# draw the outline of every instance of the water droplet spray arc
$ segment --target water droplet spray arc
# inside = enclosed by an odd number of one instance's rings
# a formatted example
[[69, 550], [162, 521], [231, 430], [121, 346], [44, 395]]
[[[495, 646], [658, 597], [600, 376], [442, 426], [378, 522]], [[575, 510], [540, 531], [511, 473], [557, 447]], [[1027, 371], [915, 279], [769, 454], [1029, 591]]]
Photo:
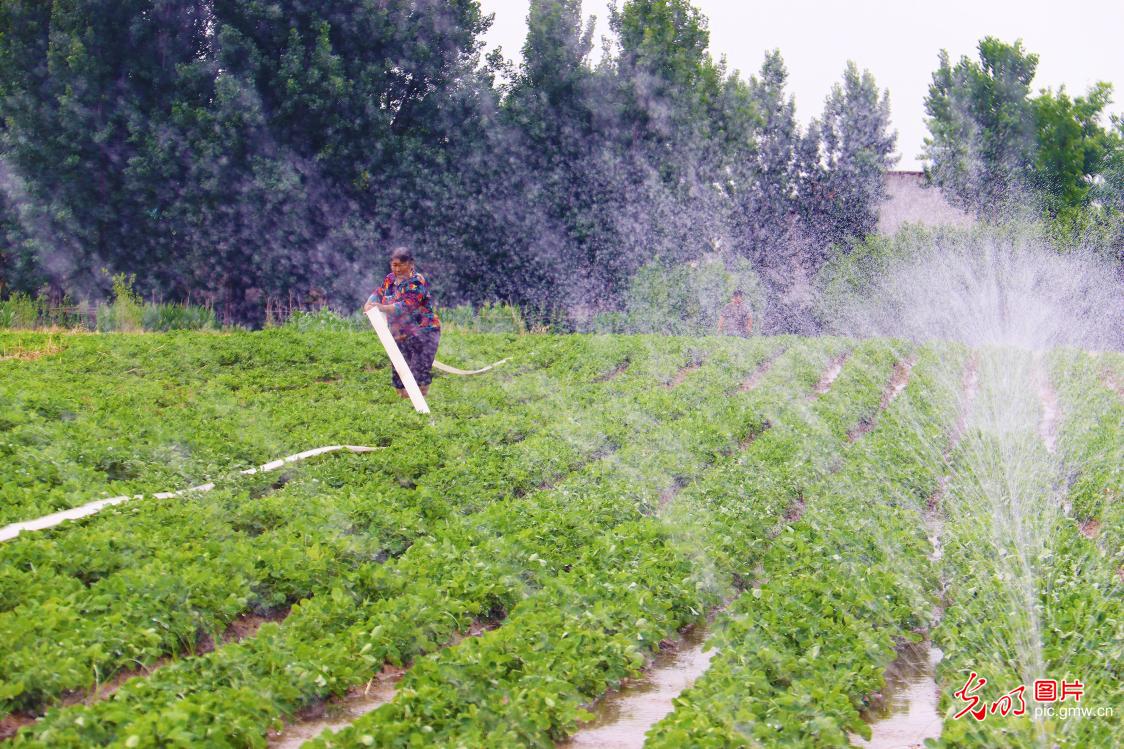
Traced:
[[[976, 658], [1003, 672], [988, 676], [1025, 683], [1064, 672], [1067, 656], [1048, 644], [1043, 597], [1054, 581], [1051, 565], [1057, 526], [1071, 514], [1056, 434], [1064, 415], [1049, 374], [1047, 351], [1064, 346], [1096, 350], [1121, 348], [1124, 328], [1124, 285], [1114, 265], [1085, 252], [1062, 255], [1039, 242], [977, 232], [972, 240], [920, 242], [878, 275], [865, 279], [861, 293], [834, 300], [833, 325], [839, 332], [856, 336], [898, 336], [920, 341], [952, 339], [973, 347], [980, 368], [972, 384], [974, 403], [953, 436], [948, 473], [930, 507], [930, 539], [954, 608], [959, 606], [957, 565], [972, 557], [963, 548], [969, 541], [986, 547], [978, 557], [994, 559], [995, 597], [1003, 612], [994, 620], [959, 621], [957, 627], [976, 627], [991, 653], [944, 653], [947, 662], [935, 668], [890, 668], [913, 678], [898, 679], [895, 713], [873, 721], [873, 740], [863, 746], [913, 746], [935, 736], [931, 708], [919, 711], [916, 706], [957, 689]], [[1065, 721], [1051, 725], [1027, 715], [1034, 746], [1051, 747], [1067, 729]], [[988, 532], [967, 536], [962, 529], [976, 523]], [[1071, 647], [1080, 647], [1083, 632], [1077, 631]], [[943, 631], [938, 624], [931, 635], [939, 642]]]

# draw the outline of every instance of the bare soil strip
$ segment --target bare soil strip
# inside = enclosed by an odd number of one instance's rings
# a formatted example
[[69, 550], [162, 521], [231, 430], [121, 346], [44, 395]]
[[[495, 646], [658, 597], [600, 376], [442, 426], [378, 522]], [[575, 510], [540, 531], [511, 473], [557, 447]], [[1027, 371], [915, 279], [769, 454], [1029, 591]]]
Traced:
[[863, 713], [863, 719], [872, 724], [872, 737], [869, 741], [858, 736], [851, 736], [853, 745], [870, 749], [921, 749], [926, 739], [938, 739], [942, 730], [942, 717], [938, 709], [939, 689], [934, 677], [934, 670], [942, 655], [940, 650], [932, 647], [927, 640], [920, 643], [904, 643], [898, 647], [898, 656], [885, 671], [886, 684], [882, 692], [871, 695], [871, 705]]
[[[385, 664], [382, 670], [363, 686], [351, 689], [346, 695], [317, 702], [305, 708], [280, 731], [272, 732], [267, 736], [268, 746], [274, 749], [294, 749], [328, 731], [337, 731], [346, 727], [360, 717], [391, 701], [395, 697], [397, 685], [409, 668]], [[478, 636], [499, 626], [498, 622], [474, 622], [467, 632], [455, 636], [444, 647], [455, 646], [467, 638]]]
[[1095, 519], [1088, 519], [1080, 523], [1080, 531], [1087, 539], [1095, 539], [1099, 533], [1101, 523]]
[[36, 722], [37, 718], [21, 714], [11, 714], [0, 720], [0, 741], [6, 741], [12, 737], [22, 728]]
[[611, 381], [627, 371], [631, 364], [632, 363], [627, 359], [611, 370], [593, 379], [593, 381], [597, 383], [602, 383]]
[[739, 444], [739, 450], [744, 451], [750, 447], [756, 439], [773, 426], [767, 421], [763, 424], [761, 429], [751, 431], [743, 438]]
[[[885, 670], [886, 684], [882, 692], [867, 696], [870, 706], [862, 716], [870, 724], [872, 733], [870, 740], [851, 734], [851, 745], [873, 749], [921, 749], [926, 739], [939, 739], [942, 731], [942, 717], [938, 709], [940, 693], [935, 678], [935, 669], [943, 654], [927, 640], [917, 644], [899, 643], [897, 658]], [[961, 382], [961, 406], [957, 421], [950, 434], [945, 454], [946, 463], [951, 461], [952, 455], [965, 433], [978, 390], [978, 361], [974, 355], [967, 363]], [[929, 558], [934, 564], [939, 563], [942, 553], [940, 537], [942, 529], [941, 505], [951, 478], [946, 472], [927, 501], [925, 524], [933, 551]], [[941, 601], [935, 613], [933, 625], [940, 621], [944, 606], [945, 594], [942, 581]]]
[[661, 513], [666, 509], [684, 487], [688, 483], [682, 479], [677, 477], [673, 480], [671, 484], [663, 489], [660, 494], [658, 509]]
[[[108, 698], [130, 680], [140, 677], [145, 677], [174, 661], [172, 657], [166, 655], [149, 664], [118, 672], [109, 679], [89, 689], [62, 694], [59, 705], [65, 707], [81, 704], [91, 704]], [[232, 621], [220, 637], [219, 644], [234, 643], [255, 635], [265, 622], [281, 622], [289, 615], [290, 606], [267, 614], [244, 614]], [[21, 728], [36, 723], [40, 716], [16, 712], [0, 721], [0, 742], [9, 739]], [[200, 637], [194, 650], [188, 657], [197, 657], [213, 651], [217, 647], [214, 638], [205, 635]]]
[[784, 346], [781, 346], [771, 353], [739, 387], [738, 391], [743, 393], [751, 391], [757, 387], [776, 361], [788, 348]]
[[673, 700], [693, 683], [707, 668], [716, 651], [703, 651], [703, 645], [706, 635], [706, 627], [691, 627], [676, 641], [665, 641], [647, 670], [639, 677], [625, 681], [618, 690], [608, 693], [595, 706], [596, 718], [581, 729], [569, 740], [559, 745], [561, 749], [597, 748], [602, 749], [630, 749], [643, 747], [647, 731], [674, 708]]
[[[796, 498], [785, 511], [783, 516], [784, 520], [784, 524], [794, 524], [800, 520], [805, 510], [806, 504], [803, 495], [799, 494]], [[783, 524], [777, 531], [778, 535], [783, 526]]]
[[700, 369], [702, 365], [702, 361], [692, 361], [692, 362], [680, 368], [669, 382], [664, 385], [669, 389], [674, 388], [681, 384], [691, 373]]
[[832, 384], [842, 371], [845, 362], [851, 353], [847, 352], [832, 359], [827, 369], [814, 389], [813, 393], [809, 395], [809, 399], [813, 399], [828, 392]]
[[889, 407], [892, 402], [905, 388], [908, 384], [912, 368], [916, 362], [916, 357], [910, 357], [896, 364], [892, 375], [887, 387], [883, 393], [877, 413], [867, 419], [863, 419], [859, 424], [848, 432], [848, 441], [854, 442], [872, 430], [876, 425], [878, 416]]

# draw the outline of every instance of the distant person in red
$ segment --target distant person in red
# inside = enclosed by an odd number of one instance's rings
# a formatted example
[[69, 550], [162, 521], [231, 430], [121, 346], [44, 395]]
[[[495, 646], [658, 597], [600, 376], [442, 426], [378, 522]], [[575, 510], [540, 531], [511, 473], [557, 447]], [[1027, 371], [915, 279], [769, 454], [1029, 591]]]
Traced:
[[[432, 366], [438, 347], [441, 328], [440, 321], [433, 308], [433, 302], [426, 279], [416, 271], [411, 251], [402, 245], [392, 249], [390, 260], [391, 273], [386, 276], [382, 283], [369, 297], [363, 308], [364, 312], [376, 307], [387, 315], [390, 329], [423, 395], [427, 394], [432, 378]], [[396, 370], [392, 369], [392, 383], [402, 398], [409, 397]]]
[[718, 322], [718, 333], [749, 338], [752, 332], [752, 313], [749, 305], [745, 303], [742, 289], [737, 289], [733, 293], [731, 302], [722, 309]]

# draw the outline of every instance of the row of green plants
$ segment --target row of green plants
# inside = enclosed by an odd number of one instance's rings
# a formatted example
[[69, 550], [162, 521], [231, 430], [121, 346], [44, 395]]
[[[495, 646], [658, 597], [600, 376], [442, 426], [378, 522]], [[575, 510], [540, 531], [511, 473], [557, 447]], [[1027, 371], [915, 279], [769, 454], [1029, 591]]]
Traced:
[[[382, 564], [362, 565], [332, 581], [331, 591], [300, 602], [281, 626], [265, 625], [256, 637], [197, 658], [189, 658], [123, 687], [110, 700], [91, 707], [51, 711], [22, 741], [101, 743], [127, 729], [137, 742], [167, 743], [185, 731], [203, 743], [215, 730], [235, 743], [260, 744], [266, 729], [278, 717], [370, 677], [388, 659], [397, 662], [438, 646], [474, 618], [500, 617], [535, 581], [572, 562], [574, 551], [594, 536], [637, 515], [637, 507], [600, 488], [645, 474], [644, 460], [655, 449], [637, 433], [646, 422], [657, 428], [666, 413], [696, 419], [705, 400], [717, 396], [716, 387], [730, 389], [732, 373], [750, 366], [763, 355], [738, 349], [711, 366], [722, 385], [692, 376], [675, 388], [652, 387], [654, 382], [671, 382], [676, 370], [696, 357], [680, 341], [653, 339], [638, 340], [627, 371], [602, 388], [637, 390], [650, 407], [614, 415], [627, 434], [642, 438], [549, 488], [503, 497], [470, 496], [474, 504], [440, 512], [430, 534], [415, 540], [403, 554]], [[579, 363], [548, 353], [526, 378], [557, 386], [559, 378], [615, 362], [591, 358]], [[589, 415], [578, 412], [566, 419], [543, 420], [563, 425], [588, 418], [595, 436], [584, 440], [598, 451], [600, 424]], [[521, 404], [540, 395], [537, 388], [500, 394]], [[616, 400], [603, 393], [588, 402], [599, 410]], [[440, 507], [443, 495], [436, 491], [422, 493], [425, 502]], [[663, 426], [661, 441], [681, 432], [681, 426]], [[636, 356], [654, 347], [662, 354], [649, 362]], [[179, 720], [185, 710], [194, 716], [197, 707], [203, 722]], [[191, 707], [175, 701], [184, 694], [191, 694]], [[167, 712], [177, 715], [170, 734]], [[583, 434], [576, 430], [565, 439], [581, 440]], [[700, 454], [693, 454], [689, 465], [700, 465]], [[570, 346], [595, 339], [569, 339]], [[238, 727], [253, 721], [253, 732]], [[224, 675], [238, 673], [233, 683]]]
[[[1118, 560], [1102, 553], [1078, 529], [1079, 502], [1067, 513], [1063, 464], [1077, 465], [1086, 447], [1076, 435], [1084, 432], [1095, 441], [1097, 424], [1078, 408], [1066, 413], [1062, 457], [1049, 453], [1037, 429], [1040, 417], [1035, 368], [1029, 353], [991, 350], [981, 357], [980, 391], [971, 427], [954, 454], [952, 478], [944, 502], [942, 574], [948, 590], [948, 606], [932, 639], [945, 652], [936, 672], [946, 716], [939, 745], [945, 747], [1119, 746], [1124, 737], [1118, 717], [1065, 717], [1036, 710], [1080, 707], [1096, 709], [1117, 706], [1124, 700], [1120, 663], [1124, 652], [1124, 614], [1119, 593]], [[1035, 681], [1080, 682], [1081, 699], [1054, 700], [1037, 693]], [[1063, 367], [1055, 370], [1060, 393], [1071, 393], [1074, 384]], [[1076, 497], [1106, 490], [1086, 482]], [[1109, 479], [1092, 462], [1090, 482]]]
[[[658, 645], [739, 589], [752, 574], [784, 510], [798, 501], [802, 477], [814, 454], [827, 467], [846, 442], [847, 427], [831, 429], [836, 421], [851, 420], [850, 427], [876, 412], [895, 357], [885, 344], [862, 345], [830, 393], [812, 404], [806, 398], [828, 362], [783, 358], [766, 379], [782, 384], [780, 403], [772, 387], [741, 397], [730, 415], [758, 412], [770, 425], [743, 450], [729, 454], [672, 499], [662, 517], [620, 527], [564, 575], [552, 580], [540, 593], [523, 601], [500, 629], [419, 662], [401, 683], [395, 701], [361, 718], [342, 733], [321, 738], [314, 747], [407, 746], [419, 736], [436, 745], [521, 747], [550, 746], [570, 732], [587, 704], [627, 677], [636, 675]], [[811, 430], [824, 436], [811, 452], [802, 436]]]
[[[100, 302], [79, 302], [67, 296], [54, 300], [45, 289], [34, 296], [17, 290], [0, 299], [0, 330], [68, 329], [77, 331], [118, 332], [163, 332], [175, 330], [234, 330], [240, 328], [221, 325], [212, 306], [145, 301], [132, 289], [136, 277], [122, 273], [113, 277], [113, 294], [111, 300]], [[514, 304], [491, 302], [475, 307], [467, 305], [440, 308], [438, 312], [446, 330], [482, 333], [564, 332], [572, 328], [559, 310], [529, 312]], [[371, 326], [360, 310], [345, 315], [326, 306], [292, 309], [279, 315], [271, 313], [267, 318], [265, 327], [289, 327], [302, 331], [319, 330], [366, 332]]]
[[737, 599], [721, 617], [710, 640], [717, 651], [707, 672], [676, 700], [676, 709], [649, 732], [649, 745], [659, 747], [849, 747], [848, 732], [871, 735], [860, 714], [871, 694], [883, 687], [883, 670], [895, 657], [895, 647], [903, 641], [918, 641], [934, 607], [935, 576], [927, 561], [930, 548], [924, 534], [921, 513], [942, 472], [941, 448], [955, 411], [955, 374], [965, 358], [959, 349], [930, 347], [921, 351], [906, 389], [878, 418], [876, 428], [850, 446], [836, 472], [823, 476], [805, 491], [803, 516], [787, 527], [766, 555], [752, 590]]
[[215, 330], [219, 328], [215, 313], [212, 307], [182, 303], [168, 303], [146, 302], [133, 290], [135, 275], [119, 274], [113, 276], [113, 298], [105, 303], [77, 302], [68, 296], [53, 301], [47, 290], [43, 290], [33, 297], [25, 292], [13, 292], [0, 301], [0, 329], [63, 328], [77, 330], [95, 330], [101, 332], [129, 332], [183, 330]]
[[1101, 381], [1102, 376], [1114, 377], [1124, 383], [1124, 356], [1110, 352], [1101, 353], [1099, 360], [1091, 360], [1088, 354], [1074, 350], [1060, 350], [1051, 355], [1051, 374], [1056, 383], [1061, 408], [1064, 415], [1059, 435], [1059, 448], [1065, 459], [1066, 478], [1074, 516], [1079, 520], [1098, 524], [1098, 544], [1124, 564], [1124, 442], [1121, 438], [1124, 421], [1124, 400]]
[[[529, 310], [516, 305], [503, 302], [487, 302], [478, 306], [463, 305], [435, 308], [444, 332], [475, 333], [507, 333], [514, 334], [568, 332], [571, 327], [566, 321], [559, 310]], [[294, 309], [281, 320], [267, 320], [266, 327], [282, 326], [303, 331], [321, 330], [367, 332], [371, 327], [368, 318], [359, 310], [346, 314], [324, 306], [317, 309]]]
[[[150, 595], [137, 568], [158, 579], [181, 568], [191, 573], [173, 595], [152, 590], [159, 637], [165, 611], [196, 607], [203, 622], [180, 619], [177, 651], [190, 653], [202, 633], [216, 634], [237, 613], [300, 601], [282, 624], [267, 624], [252, 638], [175, 662], [95, 705], [55, 709], [16, 739], [25, 745], [262, 746], [266, 730], [311, 703], [365, 682], [386, 663], [416, 662], [394, 701], [323, 744], [340, 745], [551, 745], [572, 730], [589, 701], [642, 667], [659, 643], [736, 591], [748, 588], [721, 619], [713, 667], [652, 736], [668, 746], [846, 745], [845, 730], [865, 731], [857, 715], [901, 639], [919, 639], [937, 588], [919, 515], [939, 482], [964, 352], [954, 348], [924, 349], [903, 395], [879, 414], [882, 389], [906, 346], [862, 343], [828, 393], [812, 402], [803, 397], [847, 342], [740, 341], [633, 338], [449, 336], [455, 354], [495, 351], [521, 354], [500, 377], [450, 382], [442, 418], [429, 425], [388, 398], [368, 410], [359, 405], [373, 386], [335, 389], [341, 361], [363, 362], [344, 336], [329, 336], [331, 354], [313, 353], [324, 338], [289, 331], [266, 345], [251, 336], [200, 355], [201, 369], [122, 355], [165, 381], [216, 380], [246, 402], [307, 403], [335, 429], [336, 442], [355, 443], [359, 408], [387, 451], [303, 467], [280, 489], [263, 476], [193, 500], [201, 528], [185, 504], [144, 502], [9, 545], [22, 553], [0, 568], [0, 599], [46, 616], [79, 600], [93, 606], [106, 641], [69, 659], [40, 644], [40, 658], [69, 669], [89, 656], [118, 658], [108, 627], [134, 615], [133, 597]], [[1089, 596], [1090, 575], [1092, 546], [1071, 524], [1059, 528], [1048, 586], [1052, 654], [1073, 666], [1071, 639], [1094, 642], [1077, 665], [1088, 670], [1104, 652], [1119, 662], [1119, 614], [1103, 605], [1112, 587]], [[971, 625], [1012, 599], [991, 593], [998, 563], [978, 549], [944, 565], [949, 580], [964, 565], [977, 571], [937, 634], [950, 673], [1020, 629], [1005, 618], [972, 641]], [[961, 552], [989, 539], [980, 504], [1003, 493], [964, 490], [948, 519]], [[986, 451], [983, 438], [964, 440], [955, 465], [973, 467], [1049, 465], [1032, 447]], [[737, 385], [778, 346], [792, 345], [755, 392], [737, 394]], [[496, 631], [442, 651], [454, 634], [482, 621], [504, 622]], [[960, 722], [946, 722], [948, 745], [989, 745]], [[1097, 699], [1120, 702], [1109, 671], [1097, 677]], [[299, 428], [299, 415], [274, 407], [275, 429]], [[280, 372], [251, 365], [265, 349], [285, 362]], [[807, 505], [802, 519], [778, 526], [779, 514], [801, 500]], [[846, 442], [854, 427], [872, 419], [878, 425], [852, 446]], [[122, 627], [133, 647], [145, 645], [143, 629]], [[1102, 733], [1056, 733], [1100, 745]], [[166, 525], [175, 523], [188, 548], [180, 552]], [[51, 589], [60, 584], [72, 600], [50, 602]], [[216, 358], [234, 370], [217, 376], [208, 366]], [[1025, 736], [1016, 728], [982, 737]], [[231, 576], [228, 588], [206, 574]], [[165, 643], [140, 658], [170, 651]]]
[[[432, 496], [442, 497], [446, 507], [468, 507], [537, 488], [624, 439], [619, 427], [630, 414], [596, 404], [603, 387], [588, 379], [557, 380], [536, 369], [513, 378], [506, 388], [525, 402], [516, 414], [444, 422], [441, 427], [394, 437], [383, 454], [359, 458], [364, 470], [350, 481], [333, 478], [334, 488], [322, 485], [322, 475], [259, 500], [260, 488], [201, 496], [187, 503], [152, 501], [111, 510], [87, 523], [91, 528], [68, 529], [22, 538], [4, 550], [7, 561], [0, 591], [4, 612], [0, 616], [0, 662], [8, 676], [9, 708], [36, 709], [67, 690], [85, 688], [127, 666], [148, 663], [161, 655], [192, 650], [200, 637], [215, 638], [232, 617], [245, 610], [266, 610], [297, 601], [330, 584], [336, 572], [406, 547], [426, 521], [435, 521]], [[625, 403], [659, 382], [640, 367], [614, 403]], [[585, 347], [574, 346], [553, 365], [560, 372], [570, 369]], [[628, 436], [637, 438], [652, 421], [652, 414], [643, 410]], [[301, 548], [314, 549], [316, 563], [300, 567]], [[482, 387], [479, 380], [451, 398], [456, 401]], [[576, 427], [549, 417], [562, 411], [579, 423]], [[665, 344], [662, 351], [644, 351], [645, 356], [674, 353]], [[189, 543], [183, 538], [182, 526], [194, 526]], [[529, 388], [515, 384], [530, 379]]]
[[[31, 351], [51, 343], [54, 353], [31, 359], [0, 359], [0, 490], [6, 501], [0, 509], [0, 524], [26, 520], [107, 496], [158, 492], [229, 479], [241, 469], [316, 446], [335, 444], [387, 444], [394, 434], [410, 435], [429, 422], [400, 407], [389, 385], [389, 365], [375, 335], [275, 330], [217, 336], [176, 331], [156, 337], [98, 337], [22, 332], [0, 333], [0, 348]], [[566, 342], [503, 336], [450, 334], [442, 338], [441, 355], [453, 363], [474, 366], [512, 355], [506, 371], [515, 372], [520, 363], [536, 363]], [[461, 384], [454, 391], [468, 394], [464, 399], [440, 397], [449, 380], [437, 380], [434, 405], [440, 416], [478, 415], [484, 403], [500, 407], [503, 393], [480, 381]]]

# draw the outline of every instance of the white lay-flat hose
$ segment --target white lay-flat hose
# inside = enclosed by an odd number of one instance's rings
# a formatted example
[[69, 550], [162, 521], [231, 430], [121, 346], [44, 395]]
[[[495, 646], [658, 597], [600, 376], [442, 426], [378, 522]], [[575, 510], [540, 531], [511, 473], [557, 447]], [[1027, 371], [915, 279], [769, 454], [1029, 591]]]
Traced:
[[[47, 515], [33, 520], [14, 523], [0, 529], [0, 542], [6, 542], [18, 536], [21, 532], [46, 529], [60, 524], [67, 520], [77, 519], [94, 514], [107, 507], [133, 500], [143, 498], [143, 494], [112, 497], [93, 501], [77, 507]], [[272, 461], [260, 466], [240, 471], [241, 474], [248, 475], [275, 470], [287, 464], [330, 452], [344, 450], [354, 453], [364, 453], [382, 449], [381, 447], [333, 445], [313, 449]], [[152, 494], [152, 498], [163, 499], [170, 498], [193, 492], [209, 491], [216, 486], [213, 482], [185, 489], [171, 492], [160, 492]]]
[[377, 334], [414, 407], [417, 412], [428, 414], [430, 410], [427, 403], [418, 386], [414, 377], [390, 331], [385, 315], [376, 307], [371, 307], [366, 314]]
[[452, 375], [466, 376], [484, 373], [510, 360], [506, 358], [492, 364], [476, 370], [464, 370], [448, 365], [436, 360], [433, 363], [433, 368]]

